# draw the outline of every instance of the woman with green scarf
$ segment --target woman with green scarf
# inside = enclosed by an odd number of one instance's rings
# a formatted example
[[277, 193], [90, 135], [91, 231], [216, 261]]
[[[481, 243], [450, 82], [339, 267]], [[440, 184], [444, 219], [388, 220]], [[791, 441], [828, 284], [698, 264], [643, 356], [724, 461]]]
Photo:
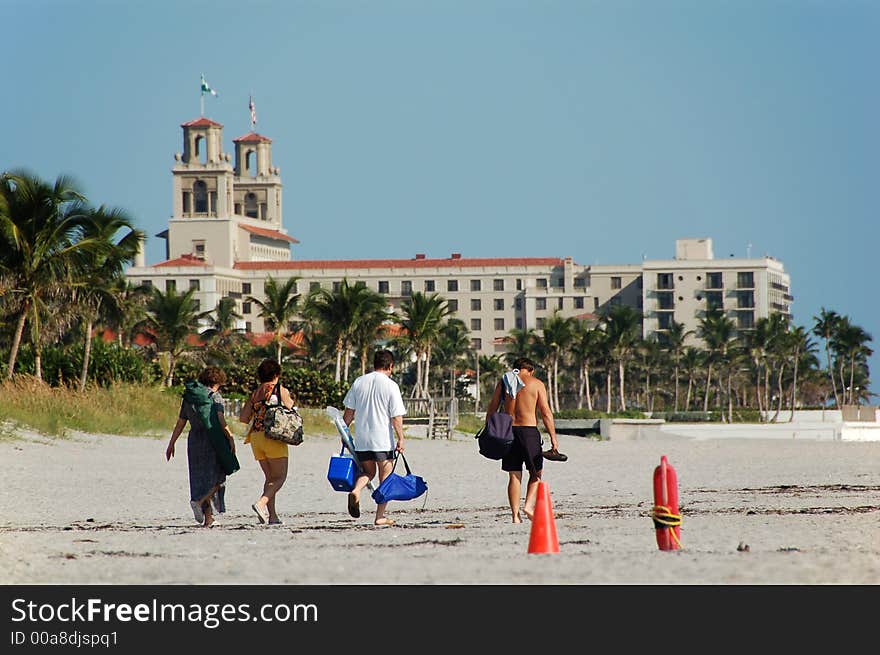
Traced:
[[212, 504], [218, 513], [225, 513], [225, 490], [226, 476], [238, 470], [233, 434], [225, 422], [222, 399], [218, 388], [227, 381], [225, 373], [217, 367], [208, 367], [200, 373], [199, 380], [186, 383], [179, 416], [166, 451], [166, 459], [170, 460], [174, 455], [175, 444], [187, 423], [190, 423], [187, 445], [191, 506], [195, 520], [205, 527], [211, 528], [214, 524]]

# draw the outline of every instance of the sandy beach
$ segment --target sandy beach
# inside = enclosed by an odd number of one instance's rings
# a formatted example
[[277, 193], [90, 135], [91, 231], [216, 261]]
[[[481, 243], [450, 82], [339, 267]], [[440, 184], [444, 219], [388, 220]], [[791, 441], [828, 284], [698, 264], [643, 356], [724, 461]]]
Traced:
[[[739, 439], [602, 441], [560, 434], [560, 450], [570, 456], [567, 462], [545, 462], [545, 478], [551, 495], [560, 546], [559, 554], [527, 554], [531, 524], [512, 525], [506, 501], [506, 479], [499, 463], [481, 457], [471, 436], [460, 434], [449, 440], [420, 439], [411, 429], [406, 451], [409, 464], [430, 486], [426, 497], [389, 505], [395, 526], [376, 528], [372, 524], [373, 501], [364, 493], [360, 520], [346, 513], [346, 494], [332, 490], [326, 478], [329, 457], [339, 450], [336, 436], [307, 434], [305, 444], [292, 449], [290, 476], [277, 501], [284, 526], [260, 526], [250, 507], [261, 490], [262, 475], [247, 446], [238, 445], [242, 469], [228, 479], [227, 509], [212, 530], [196, 527], [189, 506], [185, 443], [170, 464], [163, 457], [167, 438], [77, 434], [60, 440], [19, 432], [0, 441], [4, 483], [0, 489], [0, 584], [588, 584], [880, 584], [880, 443]], [[652, 473], [663, 454], [679, 473], [683, 550], [659, 552], [651, 519]]]

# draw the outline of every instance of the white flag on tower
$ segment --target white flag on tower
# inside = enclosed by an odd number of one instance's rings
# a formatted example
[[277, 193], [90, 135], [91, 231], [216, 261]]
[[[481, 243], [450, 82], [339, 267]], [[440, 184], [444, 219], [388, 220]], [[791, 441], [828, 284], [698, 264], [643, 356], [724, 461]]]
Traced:
[[254, 127], [257, 121], [254, 101], [251, 95], [249, 101], [250, 119], [252, 127]]

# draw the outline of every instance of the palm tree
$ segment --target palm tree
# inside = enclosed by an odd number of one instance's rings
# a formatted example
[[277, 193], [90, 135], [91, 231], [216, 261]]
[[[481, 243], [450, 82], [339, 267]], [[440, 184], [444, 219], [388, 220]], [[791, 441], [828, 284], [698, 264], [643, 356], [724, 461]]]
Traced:
[[147, 302], [145, 326], [154, 334], [159, 352], [168, 354], [168, 366], [165, 381], [166, 386], [172, 386], [175, 366], [180, 355], [189, 349], [188, 337], [198, 332], [200, 318], [207, 316], [210, 312], [199, 312], [193, 297], [195, 290], [191, 288], [179, 295], [173, 288], [164, 293], [153, 287], [151, 299]]
[[563, 317], [556, 311], [550, 318], [546, 320], [541, 335], [535, 340], [545, 354], [547, 366], [549, 388], [548, 393], [551, 410], [555, 412], [559, 411], [559, 396], [558, 392], [559, 364], [564, 355], [573, 341], [576, 320], [569, 317]]
[[343, 356], [345, 356], [345, 379], [348, 379], [349, 350], [354, 345], [360, 346], [362, 358], [361, 367], [365, 370], [366, 353], [377, 337], [381, 326], [388, 318], [386, 311], [387, 306], [384, 296], [367, 288], [363, 282], [351, 284], [344, 278], [336, 290], [319, 289], [308, 297], [304, 311], [307, 317], [318, 322], [319, 328], [333, 342], [336, 358], [335, 381], [342, 380]]
[[225, 353], [235, 344], [243, 339], [244, 328], [235, 327], [237, 322], [244, 317], [236, 311], [236, 302], [234, 298], [228, 297], [223, 297], [218, 302], [213, 312], [211, 327], [203, 331], [200, 335], [203, 341], [212, 343], [216, 348]]
[[588, 411], [593, 409], [591, 385], [590, 380], [592, 364], [598, 361], [601, 356], [605, 334], [598, 326], [579, 321], [576, 325], [572, 353], [579, 365], [578, 409], [582, 408], [584, 398], [586, 402]]
[[507, 342], [507, 352], [505, 355], [505, 359], [508, 365], [512, 367], [515, 361], [522, 357], [526, 357], [533, 358], [535, 354], [536, 332], [532, 327], [525, 329], [513, 329], [508, 332], [509, 336], [506, 340]]
[[89, 252], [83, 266], [81, 283], [75, 292], [78, 297], [78, 305], [86, 322], [83, 363], [79, 385], [79, 392], [84, 391], [86, 385], [91, 352], [93, 323], [101, 316], [104, 307], [115, 302], [112, 284], [121, 279], [124, 266], [133, 261], [144, 239], [143, 231], [134, 229], [132, 220], [120, 209], [109, 209], [103, 206], [87, 211], [88, 220], [83, 231], [83, 238], [106, 243], [109, 247]]
[[678, 412], [679, 398], [679, 371], [680, 361], [683, 356], [686, 338], [694, 333], [693, 330], [687, 330], [684, 323], [676, 322], [673, 318], [665, 334], [663, 345], [665, 350], [672, 361], [674, 370], [673, 376], [674, 384], [674, 412]]
[[130, 346], [134, 328], [145, 319], [145, 305], [151, 294], [150, 287], [140, 284], [134, 285], [123, 276], [119, 276], [112, 279], [108, 287], [108, 301], [106, 305], [105, 319], [109, 327], [115, 331], [119, 346]]
[[428, 372], [430, 368], [431, 352], [439, 337], [444, 318], [452, 313], [446, 300], [435, 293], [428, 295], [421, 292], [415, 292], [401, 306], [402, 315], [399, 322], [413, 348], [416, 358], [416, 380], [411, 397], [428, 397]]
[[636, 343], [640, 336], [642, 315], [640, 311], [627, 305], [614, 305], [603, 315], [602, 319], [606, 326], [607, 342], [609, 346], [611, 358], [617, 363], [618, 372], [620, 403], [620, 409], [626, 412], [625, 375], [625, 367], [631, 356]]
[[280, 283], [269, 275], [264, 285], [265, 301], [249, 295], [246, 300], [256, 305], [259, 309], [258, 315], [262, 318], [267, 329], [274, 333], [273, 342], [276, 346], [277, 363], [281, 364], [282, 356], [282, 339], [289, 323], [296, 314], [300, 294], [296, 293], [296, 286], [298, 278], [292, 277]]
[[858, 403], [859, 399], [855, 391], [856, 367], [867, 369], [866, 360], [874, 351], [866, 345], [873, 340], [872, 336], [859, 326], [851, 323], [848, 317], [842, 317], [837, 332], [834, 338], [834, 349], [840, 362], [839, 367], [842, 373], [844, 363], [848, 364], [849, 371], [848, 384], [841, 385], [844, 390], [844, 403], [849, 404]]
[[[394, 319], [390, 314], [390, 308], [384, 295], [370, 289], [363, 283], [359, 283], [349, 289], [351, 298], [350, 302], [354, 309], [352, 322], [349, 332], [349, 338], [352, 347], [359, 356], [361, 375], [365, 374], [368, 363], [369, 351], [381, 337], [387, 326]], [[349, 379], [347, 363], [345, 373], [345, 379]]]
[[825, 347], [827, 369], [831, 381], [833, 394], [835, 399], [835, 407], [839, 409], [841, 404], [831, 360], [831, 344], [840, 326], [841, 320], [841, 316], [832, 310], [827, 310], [822, 306], [818, 317], [813, 316], [814, 324], [812, 331], [814, 335], [823, 339]]
[[455, 398], [455, 389], [456, 371], [469, 349], [470, 343], [469, 332], [464, 322], [457, 318], [450, 318], [441, 329], [440, 336], [434, 351], [434, 358], [442, 368], [448, 368], [449, 372], [450, 396]]
[[24, 170], [0, 175], [0, 195], [3, 199], [0, 209], [0, 273], [8, 286], [15, 326], [7, 367], [7, 378], [12, 379], [26, 321], [31, 320], [31, 334], [39, 334], [41, 317], [46, 314], [48, 297], [57, 296], [59, 288], [72, 286], [91, 255], [106, 250], [110, 245], [101, 239], [83, 235], [89, 219], [83, 196], [69, 178], [60, 175], [51, 185]]
[[727, 355], [734, 339], [735, 331], [733, 321], [725, 316], [720, 309], [711, 309], [699, 321], [698, 334], [705, 344], [707, 352], [707, 377], [703, 411], [707, 413], [708, 407], [713, 363], [718, 364], [721, 369], [727, 364]]
[[793, 350], [792, 359], [794, 363], [791, 396], [791, 414], [788, 422], [793, 422], [796, 407], [798, 375], [800, 363], [806, 357], [812, 356], [815, 351], [815, 343], [810, 339], [809, 335], [802, 326], [797, 326], [790, 331], [790, 344]]
[[692, 390], [698, 373], [703, 368], [705, 357], [699, 349], [689, 346], [684, 349], [680, 362], [688, 377], [688, 383], [685, 402], [684, 411], [690, 411], [690, 406]]

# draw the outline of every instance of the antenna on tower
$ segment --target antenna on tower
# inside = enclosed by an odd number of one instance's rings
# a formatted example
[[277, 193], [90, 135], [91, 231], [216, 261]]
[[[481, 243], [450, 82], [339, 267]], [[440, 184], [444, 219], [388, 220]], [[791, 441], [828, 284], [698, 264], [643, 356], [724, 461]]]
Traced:
[[751, 253], [752, 243], [748, 243], [747, 246], [747, 258], [751, 258]]

